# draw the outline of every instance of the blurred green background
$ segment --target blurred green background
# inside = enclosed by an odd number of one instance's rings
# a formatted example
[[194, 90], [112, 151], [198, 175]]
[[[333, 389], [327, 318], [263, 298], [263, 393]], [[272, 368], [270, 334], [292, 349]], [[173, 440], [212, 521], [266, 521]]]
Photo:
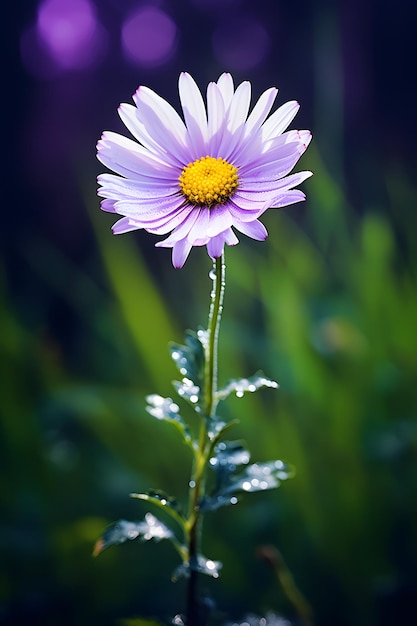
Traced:
[[[177, 560], [171, 545], [131, 542], [91, 558], [94, 542], [108, 523], [120, 518], [140, 520], [147, 506], [128, 497], [129, 492], [158, 488], [184, 499], [191, 459], [176, 434], [144, 412], [146, 394], [173, 395], [171, 381], [177, 375], [168, 355], [168, 341], [182, 342], [184, 330], [207, 323], [210, 261], [203, 249], [195, 249], [181, 272], [172, 268], [169, 251], [153, 249], [155, 237], [142, 233], [112, 237], [110, 217], [100, 213], [95, 192], [95, 142], [104, 128], [123, 132], [115, 110], [143, 82], [177, 103], [176, 83], [179, 71], [191, 70], [201, 87], [229, 68], [239, 80], [251, 79], [256, 96], [274, 83], [281, 87], [279, 103], [297, 97], [304, 107], [292, 127], [311, 127], [315, 139], [297, 169], [311, 169], [315, 175], [302, 186], [308, 197], [307, 203], [266, 213], [263, 220], [271, 236], [262, 244], [245, 239], [227, 251], [227, 288], [220, 342], [220, 381], [251, 375], [261, 367], [281, 388], [226, 401], [223, 415], [241, 419], [232, 436], [246, 440], [254, 461], [281, 458], [295, 465], [298, 474], [275, 492], [247, 495], [239, 505], [206, 516], [204, 554], [225, 564], [219, 581], [201, 581], [226, 619], [273, 610], [296, 622], [294, 609], [266, 563], [259, 556], [259, 546], [271, 545], [280, 551], [297, 584], [313, 608], [315, 625], [373, 626], [416, 624], [417, 570], [417, 420], [417, 232], [415, 172], [416, 86], [412, 86], [415, 6], [399, 1], [394, 14], [387, 2], [307, 2], [291, 6], [283, 2], [231, 0], [223, 2], [108, 2], [88, 4], [106, 34], [96, 65], [61, 65], [33, 36], [47, 2], [10, 7], [8, 41], [19, 37], [20, 57], [11, 62], [11, 86], [20, 96], [10, 98], [6, 145], [12, 148], [5, 171], [6, 200], [1, 238], [4, 262], [1, 274], [1, 353], [0, 624], [65, 625], [117, 624], [119, 619], [143, 615], [167, 620], [183, 608], [184, 584], [169, 581]], [[120, 52], [119, 33], [126, 16], [149, 6], [165, 12], [176, 26], [172, 47], [159, 61], [130, 60]], [[245, 19], [268, 35], [262, 57], [259, 42], [247, 59], [236, 42], [236, 56], [218, 44]], [[82, 12], [83, 1], [71, 4]]]

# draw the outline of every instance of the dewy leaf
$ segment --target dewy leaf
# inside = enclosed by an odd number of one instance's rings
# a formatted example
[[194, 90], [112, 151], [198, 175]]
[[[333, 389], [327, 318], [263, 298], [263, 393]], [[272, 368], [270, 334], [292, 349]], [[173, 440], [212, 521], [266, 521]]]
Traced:
[[160, 491], [151, 490], [146, 493], [130, 493], [131, 497], [149, 502], [162, 509], [179, 525], [183, 532], [185, 531], [185, 522], [176, 499], [173, 498]]
[[185, 337], [185, 345], [171, 344], [170, 349], [171, 355], [180, 373], [183, 377], [180, 382], [175, 380], [173, 384], [179, 396], [183, 398], [191, 404], [196, 412], [200, 413], [203, 400], [202, 395], [202, 391], [204, 388], [204, 378], [205, 348], [207, 331], [201, 329], [196, 333], [192, 331], [187, 331]]
[[[215, 447], [215, 454], [210, 460], [210, 466], [216, 474], [216, 485], [211, 495], [205, 496], [201, 504], [201, 510], [214, 510], [226, 505], [238, 503], [237, 493], [242, 492], [250, 492], [267, 490], [279, 487], [282, 481], [293, 476], [293, 469], [286, 465], [280, 460], [263, 463], [256, 463], [248, 465], [250, 459], [249, 452], [243, 448], [239, 442], [222, 442]], [[243, 470], [242, 465], [247, 465]]]
[[225, 470], [230, 473], [235, 471], [237, 465], [244, 465], [248, 463], [250, 459], [250, 452], [244, 448], [240, 442], [235, 441], [233, 442], [221, 442], [214, 448], [214, 455], [210, 460], [210, 466], [216, 470], [216, 472], [221, 472]]
[[174, 426], [180, 433], [186, 443], [191, 445], [192, 441], [191, 437], [189, 433], [188, 427], [182, 419], [179, 413], [179, 406], [169, 397], [165, 398], [157, 394], [152, 394], [145, 397], [148, 403], [146, 410], [157, 419], [165, 421]]
[[191, 569], [192, 570], [208, 575], [214, 578], [218, 578], [220, 570], [223, 564], [219, 561], [215, 561], [208, 559], [202, 555], [198, 555], [197, 559], [193, 559], [190, 563], [184, 562], [174, 571], [173, 578], [174, 581], [182, 577], [189, 577]]
[[120, 520], [106, 529], [101, 538], [96, 543], [92, 555], [97, 556], [104, 550], [112, 545], [123, 543], [127, 540], [141, 539], [145, 541], [153, 539], [157, 541], [164, 539], [175, 539], [173, 533], [169, 528], [150, 513], [147, 513], [144, 520], [140, 522], [132, 522], [124, 520]]
[[171, 356], [181, 375], [191, 380], [196, 385], [201, 388], [202, 387], [204, 372], [204, 362], [205, 360], [203, 340], [205, 331], [199, 329], [198, 333], [188, 330], [185, 335], [185, 345], [175, 344], [170, 344], [170, 350]]
[[238, 397], [242, 397], [247, 392], [254, 392], [260, 388], [265, 387], [274, 388], [278, 388], [279, 386], [277, 382], [272, 380], [267, 377], [260, 371], [251, 377], [250, 378], [236, 379], [229, 381], [226, 386], [217, 392], [217, 396], [218, 400], [223, 400], [233, 392]]
[[200, 387], [194, 384], [192, 380], [184, 377], [181, 382], [177, 381], [173, 382], [174, 387], [180, 397], [184, 398], [186, 400], [194, 407], [197, 412], [199, 412], [199, 408], [198, 404], [200, 399]]

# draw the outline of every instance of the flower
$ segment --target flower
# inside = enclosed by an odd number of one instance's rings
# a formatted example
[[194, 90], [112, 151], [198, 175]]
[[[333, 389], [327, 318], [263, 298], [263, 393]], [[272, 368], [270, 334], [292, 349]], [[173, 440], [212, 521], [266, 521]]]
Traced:
[[172, 248], [172, 263], [177, 269], [183, 266], [193, 246], [206, 246], [209, 256], [216, 259], [222, 255], [225, 246], [239, 243], [234, 229], [256, 240], [265, 240], [268, 232], [258, 218], [269, 208], [278, 208], [304, 200], [304, 193], [294, 188], [311, 175], [309, 171], [288, 175], [309, 144], [312, 136], [308, 130], [284, 132], [298, 111], [300, 105], [294, 101], [285, 103], [268, 118], [278, 91], [275, 87], [266, 90], [260, 97], [249, 115], [251, 84], [245, 81], [235, 89], [231, 74], [223, 73], [217, 82], [209, 83], [207, 90], [207, 109], [193, 77], [183, 72], [179, 79], [179, 94], [184, 117], [184, 122], [171, 105], [149, 88], [140, 86], [133, 97], [135, 105], [121, 104], [118, 111], [121, 119], [136, 141], [112, 132], [104, 132], [97, 146], [99, 160], [116, 174], [101, 174], [98, 179], [102, 210], [125, 216], [112, 226], [115, 234], [141, 229], [159, 235], [170, 235], [155, 246]]

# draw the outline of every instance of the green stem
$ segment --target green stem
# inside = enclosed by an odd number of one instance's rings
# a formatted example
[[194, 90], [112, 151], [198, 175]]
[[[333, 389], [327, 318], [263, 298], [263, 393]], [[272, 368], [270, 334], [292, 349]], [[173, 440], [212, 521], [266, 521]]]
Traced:
[[205, 348], [204, 391], [205, 407], [200, 426], [198, 445], [195, 452], [193, 475], [190, 484], [190, 505], [188, 523], [188, 554], [190, 571], [188, 580], [186, 626], [200, 626], [197, 587], [198, 577], [197, 564], [203, 517], [199, 505], [204, 494], [206, 468], [210, 450], [210, 441], [207, 435], [207, 421], [214, 417], [217, 404], [218, 337], [223, 303], [225, 280], [225, 271], [224, 256], [214, 260], [212, 273], [213, 285], [208, 325], [207, 342]]

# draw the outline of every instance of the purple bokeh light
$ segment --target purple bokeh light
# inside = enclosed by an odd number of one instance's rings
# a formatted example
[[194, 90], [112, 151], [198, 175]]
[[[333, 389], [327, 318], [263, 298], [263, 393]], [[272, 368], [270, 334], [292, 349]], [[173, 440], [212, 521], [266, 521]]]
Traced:
[[213, 49], [215, 55], [222, 66], [230, 70], [236, 71], [253, 69], [262, 63], [266, 58], [270, 48], [270, 37], [266, 29], [260, 21], [249, 17], [239, 17], [220, 24], [214, 31], [212, 39]]
[[122, 29], [122, 45], [125, 56], [129, 61], [137, 65], [150, 68], [162, 65], [174, 57], [176, 50], [178, 31], [176, 24], [166, 13], [156, 7], [146, 6], [136, 11], [127, 18]]
[[[36, 27], [28, 30], [22, 38], [21, 43], [22, 57], [27, 67], [33, 73], [40, 76], [55, 75], [63, 70], [68, 70], [90, 68], [94, 66], [103, 58], [107, 45], [107, 34], [105, 30], [98, 22], [94, 6], [89, 0], [45, 0], [39, 5]], [[36, 61], [41, 62], [41, 66], [37, 68]], [[33, 53], [34, 59], [30, 59]]]

